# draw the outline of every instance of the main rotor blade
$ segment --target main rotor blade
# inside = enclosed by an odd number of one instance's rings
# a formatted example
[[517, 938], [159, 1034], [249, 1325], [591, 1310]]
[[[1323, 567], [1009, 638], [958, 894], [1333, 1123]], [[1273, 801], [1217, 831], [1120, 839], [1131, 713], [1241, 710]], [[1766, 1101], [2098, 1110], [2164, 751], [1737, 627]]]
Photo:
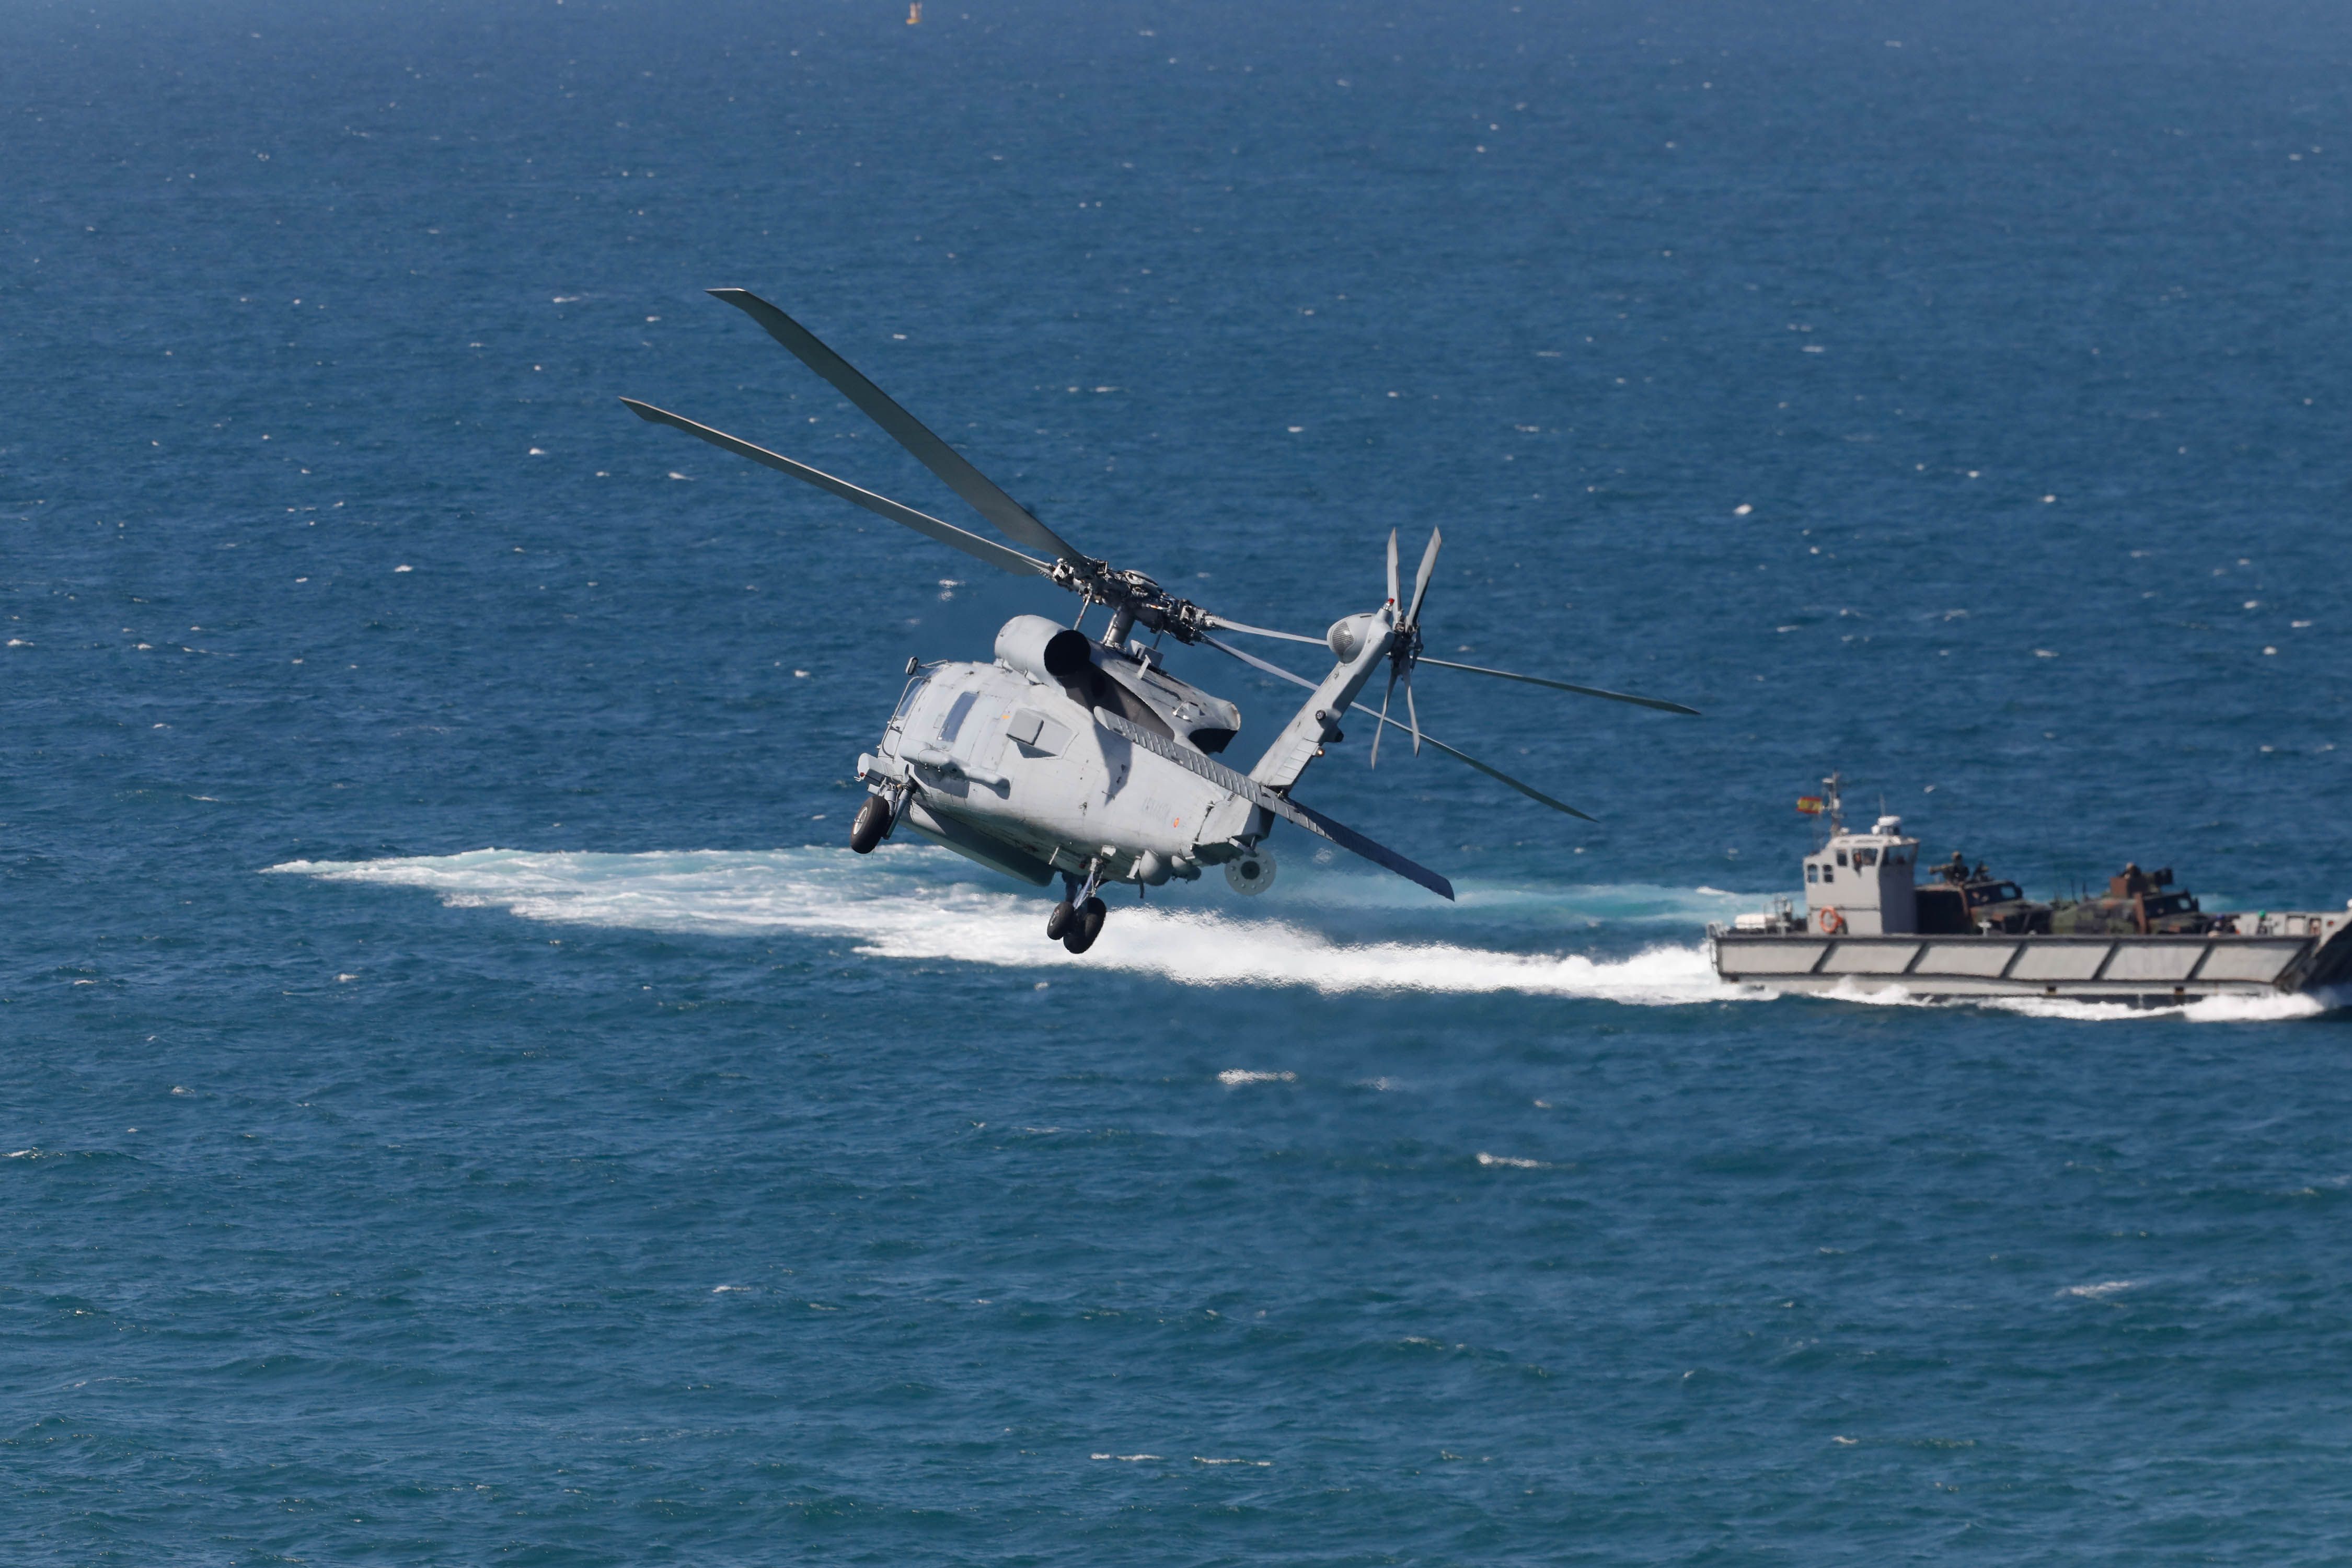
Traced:
[[1387, 542], [1386, 555], [1388, 602], [1391, 606], [1397, 604], [1401, 596], [1400, 587], [1397, 531], [1392, 528]]
[[777, 307], [742, 289], [709, 289], [714, 297], [744, 311], [798, 358], [837, 389], [1003, 533], [1014, 542], [1081, 566], [1089, 559], [1050, 530], [862, 374]]
[[[1535, 800], [1564, 814], [1587, 821], [1597, 821], [1592, 816], [1546, 794], [1433, 737], [1423, 735], [1423, 739], [1429, 744]], [[1407, 727], [1392, 720], [1382, 720], [1387, 726], [1402, 730]]]
[[1565, 691], [1611, 700], [1691, 716], [1702, 716], [1699, 710], [1676, 702], [1592, 688], [1557, 680], [1424, 657], [1418, 661], [1424, 664], [1527, 683]]
[[1265, 673], [1310, 690], [1319, 689], [1318, 683], [1214, 637], [1204, 636], [1202, 640], [1220, 651]]
[[[1379, 714], [1380, 719], [1385, 721], [1398, 679], [1398, 668], [1392, 663]], [[1370, 751], [1368, 768], [1375, 768], [1383, 730], [1376, 723]]]
[[1326, 646], [1326, 638], [1261, 627], [1232, 620], [1211, 613], [1203, 616], [1205, 625], [1245, 634], [1317, 646]]
[[1455, 897], [1451, 881], [1305, 805], [1295, 801], [1287, 803], [1297, 815], [1290, 818], [1361, 857], [1400, 874], [1453, 902]]
[[973, 556], [1013, 575], [1051, 575], [1050, 565], [814, 468], [673, 413], [624, 396], [623, 404], [646, 421], [675, 426], [712, 445], [809, 483]]
[[1416, 575], [1415, 586], [1411, 606], [1403, 618], [1406, 624], [1416, 625], [1419, 613], [1433, 574], [1434, 565], [1442, 542], [1442, 533], [1433, 528]]
[[1211, 782], [1255, 805], [1410, 879], [1451, 900], [1454, 896], [1450, 881], [1323, 815], [1207, 757], [1153, 733], [1107, 710], [1096, 709], [1095, 719], [1104, 729]]
[[1412, 681], [1411, 666], [1407, 665], [1403, 674], [1407, 706], [1412, 736], [1414, 755], [1418, 756], [1423, 737], [1418, 727], [1417, 711], [1414, 701]]
[[[1545, 805], [1570, 816], [1590, 821], [1597, 819], [1527, 784], [1432, 737], [1424, 735], [1421, 738], [1426, 742]], [[1202, 641], [1243, 662], [1290, 683], [1311, 689], [1318, 689], [1317, 683], [1215, 638], [1204, 637]], [[1378, 722], [1389, 728], [1404, 729], [1408, 728], [1382, 715]]]

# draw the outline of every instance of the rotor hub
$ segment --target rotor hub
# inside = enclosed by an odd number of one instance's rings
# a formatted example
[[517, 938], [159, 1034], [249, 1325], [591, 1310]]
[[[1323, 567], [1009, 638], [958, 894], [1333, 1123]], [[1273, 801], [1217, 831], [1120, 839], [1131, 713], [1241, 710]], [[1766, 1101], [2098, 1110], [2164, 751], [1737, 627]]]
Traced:
[[1101, 560], [1088, 558], [1079, 562], [1057, 560], [1050, 576], [1057, 584], [1112, 609], [1115, 623], [1129, 623], [1151, 633], [1168, 635], [1187, 645], [1197, 644], [1209, 629], [1209, 613], [1189, 600], [1171, 594], [1147, 574], [1131, 569], [1113, 569]]

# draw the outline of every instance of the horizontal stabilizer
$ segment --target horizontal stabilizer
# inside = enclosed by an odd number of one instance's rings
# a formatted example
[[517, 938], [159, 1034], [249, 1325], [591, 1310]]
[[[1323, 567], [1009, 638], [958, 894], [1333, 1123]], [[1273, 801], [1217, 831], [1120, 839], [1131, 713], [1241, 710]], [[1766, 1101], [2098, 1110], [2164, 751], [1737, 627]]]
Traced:
[[1409, 879], [1450, 900], [1455, 898], [1450, 882], [1443, 877], [1226, 766], [1154, 734], [1104, 709], [1095, 710], [1097, 723], [1137, 746], [1173, 763], [1290, 823]]
[[793, 477], [965, 552], [1014, 575], [1051, 575], [1051, 566], [987, 538], [966, 531], [813, 468], [683, 416], [625, 396], [623, 404], [647, 422], [669, 425], [720, 448]]

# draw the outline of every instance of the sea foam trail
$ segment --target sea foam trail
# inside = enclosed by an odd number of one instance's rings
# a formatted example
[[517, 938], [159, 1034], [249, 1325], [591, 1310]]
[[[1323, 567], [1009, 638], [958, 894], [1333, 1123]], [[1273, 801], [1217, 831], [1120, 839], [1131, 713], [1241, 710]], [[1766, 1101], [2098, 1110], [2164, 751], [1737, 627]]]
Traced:
[[[498, 907], [524, 919], [678, 933], [751, 935], [784, 932], [853, 940], [861, 953], [899, 959], [954, 961], [1033, 970], [1069, 965], [1153, 974], [1188, 984], [1303, 986], [1324, 992], [1521, 993], [1662, 1005], [1773, 999], [1779, 992], [1718, 981], [1700, 943], [1656, 943], [1625, 958], [1598, 960], [1576, 953], [1513, 952], [1439, 942], [1344, 942], [1277, 917], [1122, 903], [1088, 954], [1075, 957], [1043, 938], [1041, 900], [940, 878], [937, 855], [914, 846], [886, 846], [866, 858], [834, 848], [603, 854], [500, 850], [357, 862], [289, 861], [267, 871], [425, 889], [453, 907]], [[1720, 918], [1758, 899], [1710, 889], [1589, 886], [1557, 889], [1465, 885], [1463, 906], [1490, 914], [1524, 910], [1549, 921], [1610, 926]], [[1935, 1008], [1981, 1006], [2037, 1017], [2090, 1023], [2170, 1016], [2200, 1023], [2265, 1022], [2307, 1017], [2347, 1004], [2347, 998], [2303, 995], [2221, 996], [2162, 1009], [2025, 997], [1928, 1002], [1901, 990], [1845, 984], [1828, 994], [1842, 1003]], [[1291, 891], [1281, 903], [1316, 908], [1374, 901], [1386, 890], [1355, 887], [1372, 879], [1335, 876]]]
[[[919, 874], [919, 851], [888, 847], [865, 861], [839, 850], [708, 851], [626, 855], [482, 850], [457, 855], [351, 862], [289, 861], [269, 872], [427, 889], [453, 907], [496, 907], [530, 920], [675, 932], [752, 935], [772, 931], [852, 939], [865, 954], [1037, 969], [1066, 964], [1155, 974], [1192, 984], [1302, 985], [1328, 993], [1385, 991], [1536, 994], [1667, 1005], [1769, 996], [1769, 991], [1721, 984], [1698, 944], [1660, 944], [1622, 959], [1506, 952], [1444, 942], [1341, 942], [1284, 921], [1166, 907], [1118, 907], [1090, 953], [1074, 957], [1044, 938], [1042, 900]], [[1592, 889], [1602, 906], [1618, 901], [1613, 889]], [[1553, 904], [1578, 914], [1572, 894]]]

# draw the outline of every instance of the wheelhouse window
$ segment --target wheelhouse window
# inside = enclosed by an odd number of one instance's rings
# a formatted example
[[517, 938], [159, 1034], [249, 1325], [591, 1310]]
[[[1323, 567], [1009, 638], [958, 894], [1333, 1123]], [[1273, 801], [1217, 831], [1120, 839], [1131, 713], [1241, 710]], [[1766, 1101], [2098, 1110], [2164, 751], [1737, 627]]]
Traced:
[[1872, 847], [1864, 847], [1853, 850], [1853, 865], [1857, 868], [1868, 868], [1876, 864], [1878, 858], [1878, 849]]
[[1808, 863], [1806, 867], [1806, 879], [1809, 884], [1819, 882], [1821, 868], [1817, 865]]

